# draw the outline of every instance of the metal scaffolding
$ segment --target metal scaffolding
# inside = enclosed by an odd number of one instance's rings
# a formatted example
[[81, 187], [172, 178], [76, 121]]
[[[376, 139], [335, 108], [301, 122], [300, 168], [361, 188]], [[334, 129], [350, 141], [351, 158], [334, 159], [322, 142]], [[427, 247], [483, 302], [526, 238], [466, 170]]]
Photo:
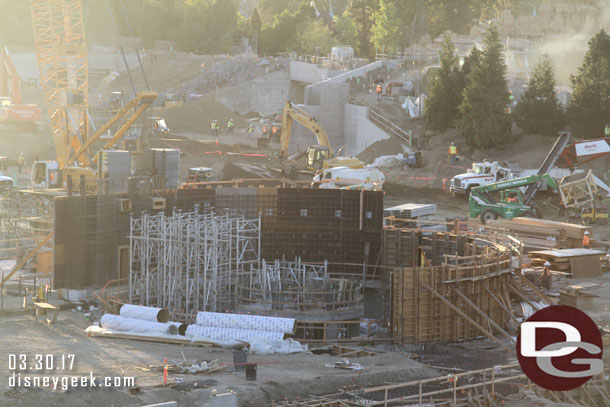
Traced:
[[352, 279], [330, 278], [326, 260], [322, 265], [304, 264], [299, 257], [293, 262], [276, 260], [272, 262], [262, 261], [262, 267], [257, 269], [252, 268], [249, 274], [240, 280], [238, 301], [242, 309], [255, 312], [283, 311], [292, 312], [303, 312], [320, 310], [333, 312], [340, 310], [362, 307], [363, 303], [363, 287], [361, 283]]
[[250, 220], [244, 218], [210, 213], [202, 214], [195, 207], [195, 211], [186, 213], [174, 212], [170, 217], [163, 214], [151, 215], [143, 214], [141, 218], [131, 218], [130, 239], [130, 257], [129, 302], [165, 308], [173, 312], [210, 311], [221, 311], [235, 307], [236, 290], [241, 277], [250, 272], [251, 267], [260, 268], [260, 219]]

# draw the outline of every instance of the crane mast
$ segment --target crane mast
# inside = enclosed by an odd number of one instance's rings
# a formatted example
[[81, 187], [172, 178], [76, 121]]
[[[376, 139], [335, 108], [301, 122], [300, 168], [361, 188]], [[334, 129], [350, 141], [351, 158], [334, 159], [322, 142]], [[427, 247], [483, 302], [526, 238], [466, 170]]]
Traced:
[[[87, 113], [88, 99], [88, 59], [81, 0], [31, 0], [31, 7], [35, 45], [40, 76], [40, 82], [44, 92], [59, 168], [65, 167], [72, 152], [78, 151], [89, 137], [89, 125]], [[80, 164], [86, 166], [92, 161], [87, 154], [81, 154], [79, 158]]]

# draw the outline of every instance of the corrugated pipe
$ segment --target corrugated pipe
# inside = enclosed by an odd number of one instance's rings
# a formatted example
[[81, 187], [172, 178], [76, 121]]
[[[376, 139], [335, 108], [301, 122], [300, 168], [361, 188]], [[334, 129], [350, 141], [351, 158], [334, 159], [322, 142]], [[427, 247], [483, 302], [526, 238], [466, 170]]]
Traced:
[[164, 323], [168, 322], [170, 317], [169, 312], [165, 309], [152, 307], [148, 307], [128, 304], [123, 304], [120, 309], [120, 316], [142, 320]]
[[138, 333], [144, 333], [176, 335], [185, 335], [187, 328], [187, 324], [183, 324], [178, 322], [155, 322], [151, 321], [125, 317], [111, 314], [104, 314], [100, 321], [100, 326], [107, 329], [119, 331], [126, 331]]
[[240, 340], [247, 342], [256, 338], [263, 338], [274, 341], [281, 341], [284, 337], [284, 333], [275, 331], [246, 330], [244, 329], [224, 328], [195, 325], [189, 325], [186, 330], [186, 336], [190, 338], [197, 338], [199, 337], [223, 342], [236, 341]]
[[245, 330], [268, 331], [272, 331], [290, 334], [294, 334], [295, 324], [295, 319], [252, 315], [205, 312], [198, 312], [196, 318], [196, 324], [205, 327], [230, 328]]

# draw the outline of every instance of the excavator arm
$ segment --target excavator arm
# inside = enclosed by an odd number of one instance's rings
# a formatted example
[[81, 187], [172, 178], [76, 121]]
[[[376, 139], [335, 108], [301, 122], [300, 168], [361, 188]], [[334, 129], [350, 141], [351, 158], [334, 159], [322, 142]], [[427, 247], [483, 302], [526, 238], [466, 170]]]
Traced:
[[282, 126], [279, 157], [286, 158], [291, 135], [291, 129], [293, 120], [299, 123], [312, 132], [313, 132], [316, 137], [318, 145], [328, 148], [330, 153], [330, 159], [333, 155], [327, 133], [323, 126], [313, 117], [303, 110], [299, 108], [291, 102], [287, 101], [284, 107], [282, 117]]
[[3, 47], [0, 53], [0, 70], [1, 74], [0, 81], [0, 96], [10, 96], [12, 99], [12, 103], [18, 105], [22, 103], [20, 85], [20, 80], [15, 67], [8, 51], [7, 47]]

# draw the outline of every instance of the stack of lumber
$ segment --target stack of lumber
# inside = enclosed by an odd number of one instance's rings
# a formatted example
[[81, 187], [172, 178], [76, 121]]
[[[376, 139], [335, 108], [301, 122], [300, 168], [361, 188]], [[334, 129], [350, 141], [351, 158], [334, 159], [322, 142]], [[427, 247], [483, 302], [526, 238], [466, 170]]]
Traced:
[[384, 217], [395, 216], [393, 217], [404, 219], [412, 219], [424, 216], [432, 215], [436, 214], [437, 210], [437, 206], [434, 204], [427, 204], [408, 203], [384, 209]]
[[582, 240], [585, 231], [588, 231], [590, 238], [593, 238], [593, 228], [589, 226], [576, 225], [570, 223], [553, 221], [541, 219], [517, 217], [511, 220], [503, 219], [499, 219], [488, 222], [489, 226], [506, 230], [523, 242], [526, 247], [537, 248], [573, 248], [582, 247]]
[[558, 272], [569, 274], [572, 278], [587, 278], [600, 277], [602, 273], [601, 258], [606, 254], [600, 251], [587, 249], [565, 249], [561, 250], [556, 250], [534, 251], [528, 254], [532, 259], [532, 265], [537, 266], [543, 266], [547, 260], [551, 263], [551, 271]]

